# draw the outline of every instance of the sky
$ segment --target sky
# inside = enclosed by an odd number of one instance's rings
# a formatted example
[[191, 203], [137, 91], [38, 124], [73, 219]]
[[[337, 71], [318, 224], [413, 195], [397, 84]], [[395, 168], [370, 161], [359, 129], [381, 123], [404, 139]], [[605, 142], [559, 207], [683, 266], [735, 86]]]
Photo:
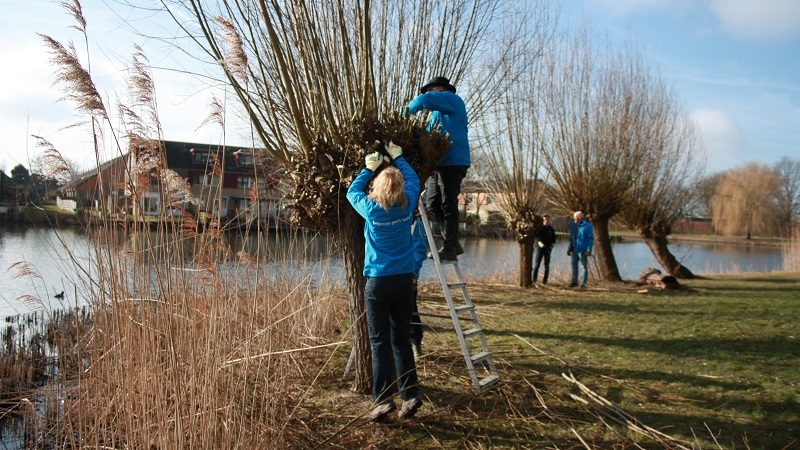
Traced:
[[[643, 50], [650, 64], [674, 87], [677, 98], [697, 126], [706, 156], [708, 173], [734, 168], [752, 161], [771, 165], [784, 156], [800, 159], [800, 0], [548, 0], [559, 7], [562, 26], [574, 29], [588, 22], [598, 39], [607, 38], [617, 46], [632, 38]], [[82, 35], [69, 28], [71, 20], [56, 2], [37, 0], [0, 0], [0, 61], [5, 61], [5, 69], [0, 70], [0, 168], [8, 172], [19, 163], [29, 167], [32, 159], [41, 152], [30, 135], [44, 136], [67, 158], [82, 168], [93, 167], [95, 159], [92, 142], [84, 125], [69, 127], [82, 120], [69, 102], [59, 100], [63, 95], [59, 86], [53, 86], [54, 74], [47, 50], [37, 33], [47, 34], [64, 43], [73, 41], [81, 54], [85, 54]], [[224, 136], [218, 126], [202, 125], [210, 110], [211, 92], [223, 99], [226, 93], [203, 82], [160, 67], [193, 64], [175, 46], [134, 34], [132, 28], [145, 29], [148, 35], [171, 36], [179, 34], [146, 10], [130, 11], [115, 0], [85, 0], [82, 4], [88, 24], [89, 50], [92, 73], [99, 90], [109, 105], [114, 105], [125, 91], [126, 70], [134, 44], [141, 45], [154, 67], [159, 113], [166, 139], [204, 143], [231, 142], [245, 133], [246, 125], [238, 123]], [[100, 160], [114, 156], [113, 133], [105, 133], [106, 149]], [[145, 6], [151, 3], [140, 0], [136, 3]]]

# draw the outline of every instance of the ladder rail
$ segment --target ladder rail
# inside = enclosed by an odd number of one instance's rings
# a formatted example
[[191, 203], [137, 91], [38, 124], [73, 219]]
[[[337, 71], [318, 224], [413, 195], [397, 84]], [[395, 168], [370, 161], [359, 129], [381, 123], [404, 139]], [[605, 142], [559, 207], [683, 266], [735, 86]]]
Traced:
[[[488, 340], [480, 325], [477, 313], [467, 289], [467, 285], [459, 267], [457, 261], [442, 261], [439, 257], [430, 221], [427, 216], [422, 201], [418, 202], [418, 208], [438, 278], [442, 287], [451, 318], [473, 386], [474, 391], [479, 394], [492, 387], [499, 382], [499, 378], [492, 354], [488, 346]], [[468, 339], [478, 335], [481, 351], [472, 356]], [[445, 264], [452, 265], [455, 271], [456, 283], [449, 283], [443, 267]], [[456, 306], [452, 293], [452, 288], [460, 289], [465, 302], [463, 306]], [[490, 375], [479, 380], [476, 366], [479, 364], [484, 364]], [[471, 321], [473, 328], [466, 331], [461, 326], [461, 320]], [[469, 312], [470, 319], [458, 317], [461, 312]]]

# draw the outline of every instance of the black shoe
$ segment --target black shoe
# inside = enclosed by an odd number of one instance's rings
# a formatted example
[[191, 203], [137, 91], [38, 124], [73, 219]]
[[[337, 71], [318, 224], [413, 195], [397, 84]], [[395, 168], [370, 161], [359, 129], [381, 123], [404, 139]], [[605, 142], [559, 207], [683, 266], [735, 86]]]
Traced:
[[374, 422], [378, 422], [385, 418], [386, 415], [396, 409], [395, 403], [390, 401], [388, 402], [382, 403], [376, 406], [365, 416], [367, 420]]
[[567, 286], [570, 288], [576, 288], [578, 286], [577, 283], [571, 283]]
[[464, 250], [460, 243], [456, 242], [455, 247], [455, 253], [456, 255], [460, 255], [464, 253]]
[[421, 399], [415, 397], [408, 400], [404, 401], [398, 413], [398, 418], [405, 419], [413, 417], [416, 413], [417, 410], [421, 407], [423, 403]]
[[457, 253], [455, 249], [448, 247], [443, 247], [438, 253], [440, 260], [445, 261], [452, 261], [457, 260]]

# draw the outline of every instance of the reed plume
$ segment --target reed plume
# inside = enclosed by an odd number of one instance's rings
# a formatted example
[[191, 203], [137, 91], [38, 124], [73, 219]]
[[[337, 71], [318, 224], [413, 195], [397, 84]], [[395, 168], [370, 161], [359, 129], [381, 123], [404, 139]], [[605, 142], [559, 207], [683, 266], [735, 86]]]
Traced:
[[74, 102], [78, 111], [97, 118], [108, 119], [107, 111], [100, 95], [89, 73], [82, 65], [77, 55], [77, 51], [71, 42], [66, 48], [58, 41], [47, 35], [38, 34], [44, 41], [51, 54], [51, 62], [56, 68], [55, 84], [61, 83], [67, 86], [63, 90], [66, 94], [62, 98]]

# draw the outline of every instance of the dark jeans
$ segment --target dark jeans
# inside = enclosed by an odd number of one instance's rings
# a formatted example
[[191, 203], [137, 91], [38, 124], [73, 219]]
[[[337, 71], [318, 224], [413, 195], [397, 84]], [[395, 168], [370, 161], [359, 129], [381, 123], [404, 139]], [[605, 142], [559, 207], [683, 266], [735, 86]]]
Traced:
[[468, 166], [445, 166], [438, 167], [432, 176], [426, 181], [426, 205], [428, 210], [433, 212], [439, 220], [444, 220], [445, 240], [445, 246], [454, 246], [458, 244], [459, 220], [458, 199], [461, 189], [461, 183], [466, 175]]
[[537, 279], [538, 275], [539, 268], [543, 258], [544, 260], [544, 265], [543, 284], [547, 283], [549, 276], [549, 268], [551, 257], [551, 249], [544, 247], [546, 248], [537, 247], [535, 253], [535, 258], [533, 271], [532, 276], [532, 281], [535, 283]]
[[[396, 389], [400, 391], [401, 398], [405, 400], [418, 396], [418, 382], [409, 334], [413, 295], [413, 274], [405, 274], [385, 277], [367, 278], [365, 290], [366, 310], [371, 347], [373, 386], [372, 391], [373, 401], [377, 404], [390, 400]], [[392, 382], [392, 362], [396, 371], [397, 387]]]

